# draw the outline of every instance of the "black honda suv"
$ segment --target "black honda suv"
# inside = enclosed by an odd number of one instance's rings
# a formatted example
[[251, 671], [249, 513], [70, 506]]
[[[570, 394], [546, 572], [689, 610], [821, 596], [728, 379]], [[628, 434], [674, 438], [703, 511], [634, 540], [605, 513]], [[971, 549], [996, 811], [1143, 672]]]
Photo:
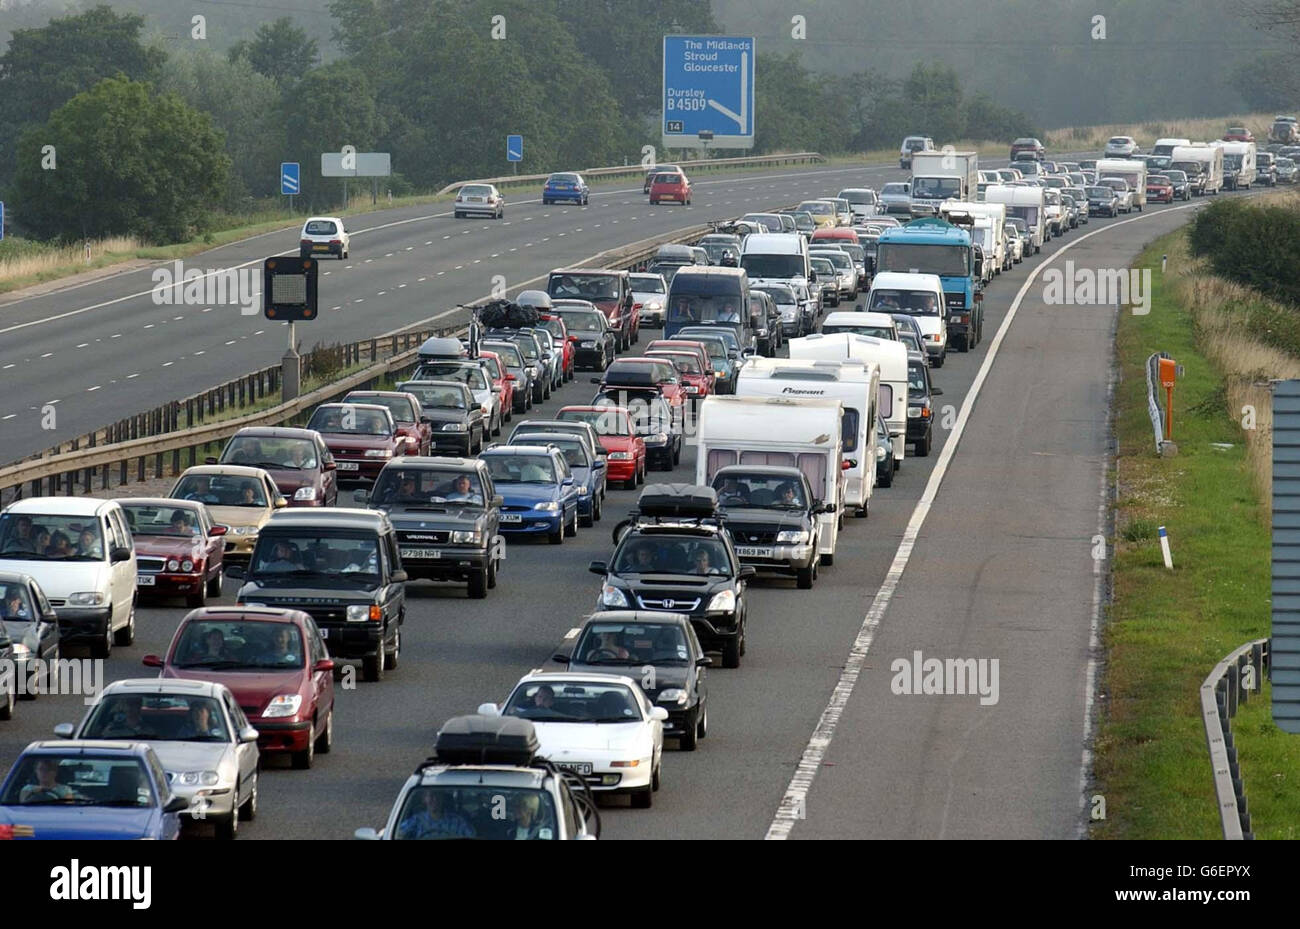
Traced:
[[361, 660], [366, 681], [380, 681], [385, 670], [396, 669], [401, 647], [401, 626], [404, 620], [406, 574], [401, 561], [394, 529], [386, 514], [366, 510], [338, 508], [280, 510], [263, 526], [248, 566], [227, 566], [227, 576], [245, 580], [236, 597], [237, 604], [301, 610], [311, 615], [334, 658]]
[[810, 589], [817, 576], [818, 561], [818, 516], [825, 508], [816, 500], [806, 477], [797, 467], [735, 465], [721, 468], [715, 474], [713, 484], [738, 556], [743, 564], [752, 565], [758, 570], [793, 575], [800, 589]]
[[631, 516], [614, 529], [616, 548], [609, 562], [592, 561], [588, 570], [605, 578], [597, 603], [597, 610], [645, 610], [674, 612], [688, 616], [704, 649], [722, 651], [724, 668], [737, 668], [745, 651], [746, 584], [757, 570], [739, 562], [730, 536], [718, 515], [717, 495], [711, 488], [682, 484], [658, 484], [645, 487]]
[[362, 490], [353, 495], [357, 503], [385, 511], [396, 530], [402, 563], [410, 577], [467, 584], [470, 598], [484, 598], [495, 585], [504, 551], [498, 537], [502, 498], [497, 495], [486, 463], [479, 459], [403, 457], [391, 460], [384, 468], [368, 496]]

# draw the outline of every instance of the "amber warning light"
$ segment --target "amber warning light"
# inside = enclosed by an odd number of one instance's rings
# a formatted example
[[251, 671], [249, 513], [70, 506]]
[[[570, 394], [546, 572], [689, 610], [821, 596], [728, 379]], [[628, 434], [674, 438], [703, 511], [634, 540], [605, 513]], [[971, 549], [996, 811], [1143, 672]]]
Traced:
[[278, 321], [314, 320], [317, 315], [317, 261], [310, 257], [279, 256], [266, 259], [264, 263], [263, 302], [264, 317]]

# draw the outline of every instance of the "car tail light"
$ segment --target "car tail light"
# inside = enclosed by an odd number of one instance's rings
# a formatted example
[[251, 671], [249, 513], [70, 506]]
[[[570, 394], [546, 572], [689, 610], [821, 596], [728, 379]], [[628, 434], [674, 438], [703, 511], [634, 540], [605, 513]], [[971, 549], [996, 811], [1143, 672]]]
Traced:
[[300, 240], [300, 245], [309, 245], [313, 244], [312, 240], [304, 238]]
[[342, 244], [341, 239], [332, 239], [330, 243], [332, 245], [340, 245]]
[[0, 824], [0, 840], [12, 840], [14, 837], [14, 826], [7, 824]]

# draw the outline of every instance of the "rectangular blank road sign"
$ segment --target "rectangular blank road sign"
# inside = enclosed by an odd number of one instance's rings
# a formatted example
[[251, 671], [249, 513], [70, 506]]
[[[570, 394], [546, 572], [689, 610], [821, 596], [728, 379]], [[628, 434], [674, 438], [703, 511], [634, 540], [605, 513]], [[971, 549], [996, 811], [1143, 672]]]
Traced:
[[391, 153], [351, 153], [349, 157], [349, 169], [344, 167], [344, 155], [341, 151], [321, 154], [321, 175], [325, 177], [383, 177], [391, 175]]

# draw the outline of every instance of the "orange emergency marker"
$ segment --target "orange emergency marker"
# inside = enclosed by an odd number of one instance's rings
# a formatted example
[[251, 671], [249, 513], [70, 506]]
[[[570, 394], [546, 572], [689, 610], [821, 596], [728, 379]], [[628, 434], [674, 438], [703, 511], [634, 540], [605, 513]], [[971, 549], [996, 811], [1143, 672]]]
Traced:
[[1159, 358], [1159, 375], [1160, 381], [1166, 392], [1165, 440], [1172, 440], [1172, 407], [1173, 389], [1175, 384], [1177, 369], [1175, 361], [1169, 358]]

